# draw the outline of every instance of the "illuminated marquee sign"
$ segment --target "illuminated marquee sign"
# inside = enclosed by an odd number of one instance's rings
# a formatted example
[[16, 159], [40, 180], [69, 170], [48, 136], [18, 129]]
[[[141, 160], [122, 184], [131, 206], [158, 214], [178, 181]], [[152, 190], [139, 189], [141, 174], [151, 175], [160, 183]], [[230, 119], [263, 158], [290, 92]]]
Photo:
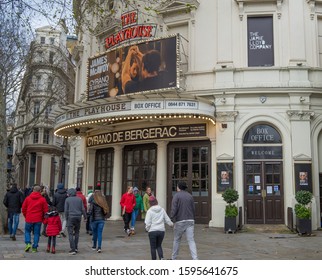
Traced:
[[136, 39], [150, 39], [155, 37], [156, 29], [156, 25], [150, 24], [149, 25], [145, 24], [138, 24], [138, 11], [131, 11], [127, 13], [121, 15], [122, 29], [117, 33], [110, 36], [105, 39], [105, 47], [107, 50], [124, 42], [125, 41]]
[[179, 88], [179, 71], [178, 54], [179, 44], [178, 35], [138, 43], [138, 44], [127, 46], [112, 50], [98, 56], [93, 57], [88, 59], [87, 94], [87, 100], [93, 100], [133, 93], [165, 91]]
[[158, 139], [186, 137], [199, 137], [206, 136], [206, 124], [191, 124], [189, 125], [179, 125], [144, 128], [112, 132], [97, 135], [88, 137], [86, 142], [88, 147], [117, 143], [146, 140]]

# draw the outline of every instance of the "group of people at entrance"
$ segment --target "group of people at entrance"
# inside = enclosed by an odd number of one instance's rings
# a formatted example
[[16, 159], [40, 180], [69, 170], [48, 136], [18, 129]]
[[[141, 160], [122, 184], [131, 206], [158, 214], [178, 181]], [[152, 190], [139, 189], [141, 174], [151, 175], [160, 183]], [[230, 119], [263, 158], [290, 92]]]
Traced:
[[[80, 232], [82, 216], [85, 222], [90, 221], [86, 226], [86, 231], [92, 234], [92, 249], [101, 254], [102, 248], [102, 234], [109, 210], [105, 197], [101, 191], [100, 183], [95, 187], [94, 192], [85, 197], [79, 188], [73, 188], [65, 189], [63, 185], [59, 183], [52, 199], [47, 198], [43, 188], [38, 185], [34, 185], [31, 192], [26, 198], [15, 184], [7, 192], [3, 201], [8, 210], [8, 223], [10, 238], [15, 241], [21, 211], [25, 219], [24, 237], [25, 241], [25, 252], [37, 252], [43, 226], [43, 233], [48, 239], [46, 252], [56, 254], [56, 237], [66, 237], [65, 230], [67, 228], [70, 249], [69, 254], [74, 255], [78, 253], [79, 232]], [[187, 187], [185, 182], [179, 182], [177, 186], [177, 193], [173, 196], [170, 218], [158, 202], [149, 187], [142, 198], [138, 189], [130, 186], [122, 196], [120, 202], [122, 209], [122, 215], [124, 223], [124, 230], [128, 236], [134, 235], [136, 221], [140, 211], [145, 224], [145, 228], [148, 233], [150, 244], [151, 259], [156, 260], [158, 255], [159, 259], [164, 259], [162, 244], [165, 234], [165, 223], [174, 228], [174, 239], [171, 259], [177, 259], [182, 235], [186, 235], [192, 259], [198, 259], [196, 245], [194, 239], [194, 221], [195, 211], [193, 197], [186, 191]]]
[[172, 254], [171, 259], [176, 260], [179, 253], [179, 250], [182, 237], [185, 233], [187, 239], [192, 259], [197, 260], [198, 258], [196, 245], [194, 239], [194, 228], [195, 210], [194, 201], [192, 195], [186, 191], [187, 187], [186, 183], [182, 181], [183, 182], [178, 182], [177, 191], [172, 200], [171, 211], [170, 218], [166, 212], [158, 203], [157, 198], [151, 193], [151, 188], [147, 187], [146, 192], [142, 198], [136, 187], [128, 186], [127, 192], [122, 195], [120, 202], [122, 209], [122, 215], [124, 223], [124, 231], [129, 236], [135, 234], [135, 223], [140, 209], [145, 223], [145, 228], [148, 233], [150, 244], [151, 260], [157, 260], [157, 253], [160, 260], [164, 259], [162, 244], [165, 234], [165, 223], [174, 228], [174, 237]]

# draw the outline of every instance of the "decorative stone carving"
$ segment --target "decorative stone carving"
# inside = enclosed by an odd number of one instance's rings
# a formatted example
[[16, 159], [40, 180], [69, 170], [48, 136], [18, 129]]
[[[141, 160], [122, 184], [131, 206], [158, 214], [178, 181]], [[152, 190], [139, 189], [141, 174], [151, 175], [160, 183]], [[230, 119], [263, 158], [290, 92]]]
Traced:
[[250, 5], [248, 4], [258, 4], [263, 2], [263, 3], [267, 2], [267, 3], [271, 2], [272, 3], [276, 3], [276, 10], [278, 19], [282, 18], [281, 17], [282, 12], [282, 6], [283, 0], [246, 0], [235, 0], [238, 5], [239, 9], [239, 16], [241, 21], [243, 20], [244, 12], [244, 4]]
[[290, 120], [297, 121], [308, 121], [312, 119], [315, 114], [314, 111], [304, 110], [290, 110], [288, 111], [287, 112], [288, 117], [289, 115]]
[[216, 120], [220, 122], [230, 122], [228, 121], [232, 122], [236, 120], [235, 119], [238, 114], [238, 112], [236, 111], [225, 111], [221, 112], [216, 112]]
[[77, 162], [78, 167], [83, 167], [84, 165], [84, 160], [83, 159], [79, 159]]
[[315, 15], [315, 12], [316, 2], [320, 2], [322, 1], [310, 0], [306, 0], [307, 4], [308, 2], [310, 13], [310, 19], [313, 20]]

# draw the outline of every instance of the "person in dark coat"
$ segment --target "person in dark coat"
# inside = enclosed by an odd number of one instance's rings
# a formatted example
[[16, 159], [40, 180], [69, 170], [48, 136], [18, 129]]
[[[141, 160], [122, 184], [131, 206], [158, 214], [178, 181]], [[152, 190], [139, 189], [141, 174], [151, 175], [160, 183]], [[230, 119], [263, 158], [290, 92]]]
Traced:
[[[48, 193], [46, 186], [42, 185], [41, 186], [41, 195], [46, 199], [48, 206], [48, 207], [52, 206], [52, 201], [51, 201], [49, 196]], [[44, 224], [43, 225], [42, 235], [46, 236], [47, 238], [46, 231], [46, 226], [48, 225]]]
[[85, 223], [86, 221], [86, 213], [82, 199], [76, 196], [76, 189], [72, 188], [69, 188], [67, 194], [68, 192], [68, 197], [65, 201], [65, 214], [67, 222], [67, 226], [69, 238], [70, 248], [69, 254], [74, 255], [78, 252], [78, 248], [79, 234], [81, 223], [81, 218], [83, 215]]
[[22, 205], [24, 200], [24, 196], [22, 192], [18, 190], [17, 185], [13, 184], [10, 189], [5, 195], [4, 197], [3, 204], [7, 207], [8, 213], [8, 225], [10, 237], [14, 242], [16, 239], [16, 234], [19, 223], [19, 221], [21, 210]]
[[101, 253], [102, 237], [102, 235], [105, 223], [105, 218], [106, 216], [109, 212], [109, 207], [107, 204], [106, 199], [102, 192], [101, 193], [101, 189], [100, 185], [97, 185], [94, 193], [90, 198], [89, 200], [91, 217], [91, 226], [93, 235], [92, 240], [93, 241], [92, 248], [93, 250], [97, 250], [98, 253]]
[[66, 220], [64, 207], [66, 198], [67, 198], [67, 191], [64, 187], [63, 183], [58, 183], [57, 188], [57, 190], [54, 195], [53, 200], [53, 206], [55, 206], [59, 214], [62, 224], [62, 229], [59, 236], [57, 237], [62, 237], [60, 236], [66, 237], [65, 231], [66, 229], [66, 224], [67, 224]]

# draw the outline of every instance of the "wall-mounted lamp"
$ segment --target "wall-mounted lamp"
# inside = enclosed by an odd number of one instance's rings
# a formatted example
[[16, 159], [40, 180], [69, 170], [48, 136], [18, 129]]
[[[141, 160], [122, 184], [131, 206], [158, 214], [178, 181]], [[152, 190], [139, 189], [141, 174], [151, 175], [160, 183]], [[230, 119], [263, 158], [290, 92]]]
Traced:
[[221, 125], [222, 129], [226, 129], [228, 127], [227, 123], [222, 123]]
[[299, 102], [304, 102], [306, 99], [305, 98], [301, 96], [299, 100], [301, 101]]

